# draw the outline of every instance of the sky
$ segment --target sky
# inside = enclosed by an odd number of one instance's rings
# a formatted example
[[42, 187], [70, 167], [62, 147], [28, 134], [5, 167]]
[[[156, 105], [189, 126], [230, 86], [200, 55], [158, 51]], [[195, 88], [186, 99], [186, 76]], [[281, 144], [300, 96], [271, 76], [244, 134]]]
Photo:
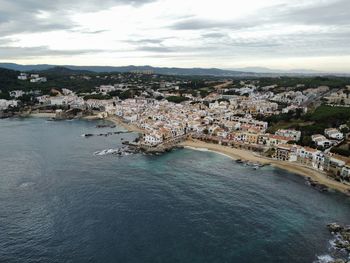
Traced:
[[266, 67], [283, 70], [294, 69], [308, 69], [331, 72], [350, 72], [350, 0], [189, 0], [45, 0], [0, 0], [0, 61], [27, 64], [90, 65], [124, 66], [129, 65], [145, 65], [175, 67], [214, 67], [226, 69], [249, 67]]

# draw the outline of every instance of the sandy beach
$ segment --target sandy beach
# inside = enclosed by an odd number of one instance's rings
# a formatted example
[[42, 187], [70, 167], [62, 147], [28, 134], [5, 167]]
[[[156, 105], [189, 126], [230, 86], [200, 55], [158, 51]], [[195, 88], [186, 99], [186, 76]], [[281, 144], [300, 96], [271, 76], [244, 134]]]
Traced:
[[36, 112], [38, 113], [30, 113], [29, 115], [30, 117], [43, 118], [52, 118], [56, 116], [56, 114], [54, 113], [42, 113]]
[[144, 133], [144, 130], [143, 130], [135, 125], [131, 124], [128, 124], [123, 121], [120, 117], [115, 116], [111, 116], [105, 119], [109, 121], [110, 121], [117, 125], [122, 127], [131, 132]]
[[327, 177], [325, 173], [313, 169], [296, 163], [285, 162], [271, 159], [260, 156], [256, 153], [250, 151], [238, 149], [220, 145], [208, 143], [196, 140], [188, 140], [180, 144], [180, 145], [188, 148], [201, 150], [205, 149], [214, 152], [218, 153], [223, 154], [235, 160], [240, 159], [253, 162], [264, 164], [269, 164], [271, 165], [305, 177], [309, 177], [328, 187], [349, 195], [350, 191], [350, 186], [341, 183], [331, 179]]

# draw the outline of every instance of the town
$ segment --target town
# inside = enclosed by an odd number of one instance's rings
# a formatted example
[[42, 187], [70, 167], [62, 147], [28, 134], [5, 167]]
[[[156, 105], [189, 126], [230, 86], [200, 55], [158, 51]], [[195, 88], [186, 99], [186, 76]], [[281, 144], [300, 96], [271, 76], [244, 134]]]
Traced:
[[[329, 79], [315, 78], [311, 86], [308, 79], [299, 78], [246, 79], [192, 77], [181, 77], [158, 75], [150, 71], [136, 72], [113, 74], [69, 74], [65, 77], [70, 80], [93, 84], [95, 86], [80, 91], [76, 89], [45, 86], [44, 90], [41, 85], [49, 84], [51, 78], [37, 74], [19, 73], [17, 77], [19, 82], [30, 82], [31, 88], [9, 90], [6, 99], [0, 99], [0, 116], [7, 117], [17, 111], [21, 114], [29, 113], [54, 113], [54, 119], [60, 119], [93, 116], [97, 118], [112, 118], [142, 134], [137, 144], [150, 150], [158, 151], [171, 148], [179, 142], [189, 139], [250, 151], [271, 159], [300, 164], [325, 173], [330, 177], [345, 184], [350, 184], [350, 84], [346, 78], [340, 86], [338, 78], [335, 85], [328, 85]], [[316, 118], [320, 111], [326, 111], [332, 115], [323, 114], [323, 120]]]

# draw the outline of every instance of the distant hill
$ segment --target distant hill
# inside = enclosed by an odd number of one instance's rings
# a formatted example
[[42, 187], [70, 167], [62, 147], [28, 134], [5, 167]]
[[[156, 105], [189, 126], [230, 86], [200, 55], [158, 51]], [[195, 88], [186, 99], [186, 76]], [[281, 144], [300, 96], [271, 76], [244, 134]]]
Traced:
[[77, 66], [67, 65], [59, 66], [43, 64], [37, 65], [23, 65], [12, 63], [0, 63], [0, 67], [20, 71], [44, 71], [52, 73], [54, 72], [61, 73], [71, 73], [75, 72], [80, 71], [80, 73], [87, 72], [95, 72], [99, 73], [106, 72], [121, 72], [144, 71], [152, 71], [157, 74], [172, 75], [198, 75], [221, 76], [254, 76], [254, 73], [234, 71], [228, 70], [223, 70], [215, 68], [205, 69], [207, 68], [175, 68], [144, 66], [132, 66], [134, 65], [126, 66], [115, 67], [109, 66]]
[[326, 74], [325, 72], [313, 70], [303, 69], [282, 70], [272, 69], [264, 67], [247, 67], [243, 68], [235, 68], [230, 70], [241, 71], [259, 73], [264, 73], [291, 74]]
[[[109, 66], [81, 66], [65, 65], [61, 66], [44, 64], [36, 65], [23, 65], [12, 63], [0, 63], [0, 67], [20, 71], [45, 71], [50, 73], [71, 74], [79, 73], [79, 74], [91, 72], [102, 73], [120, 72], [145, 71], [152, 71], [157, 74], [172, 75], [191, 75], [208, 76], [231, 77], [275, 77], [285, 75], [325, 75], [325, 73], [307, 70], [294, 70], [286, 71], [257, 67], [251, 67], [227, 70], [215, 68], [188, 68], [166, 67], [138, 66], [131, 65], [129, 66], [121, 66], [117, 67]], [[347, 74], [338, 74], [342, 76]]]
[[17, 77], [19, 73], [19, 72], [13, 70], [2, 68], [0, 68], [0, 90], [10, 85], [10, 86], [15, 84], [17, 81]]
[[93, 71], [83, 70], [72, 69], [65, 67], [59, 66], [55, 66], [44, 70], [36, 70], [39, 71], [43, 74], [51, 74], [64, 75], [68, 75], [85, 74], [90, 73]]
[[0, 67], [3, 68], [9, 69], [17, 71], [37, 71], [46, 70], [55, 66], [43, 64], [41, 65], [23, 65], [12, 63], [0, 63]]

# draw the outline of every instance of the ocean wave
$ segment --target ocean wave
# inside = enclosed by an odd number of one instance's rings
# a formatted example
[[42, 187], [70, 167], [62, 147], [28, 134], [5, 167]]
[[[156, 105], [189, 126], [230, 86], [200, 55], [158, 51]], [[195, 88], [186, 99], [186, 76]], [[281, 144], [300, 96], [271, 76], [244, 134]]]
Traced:
[[25, 182], [21, 184], [17, 187], [22, 188], [27, 188], [32, 186], [36, 184], [33, 182]]
[[94, 155], [97, 156], [114, 155], [123, 156], [127, 156], [133, 154], [133, 153], [123, 148], [118, 148], [120, 149], [107, 149], [100, 151], [98, 151], [94, 152]]
[[323, 255], [317, 256], [317, 260], [313, 262], [316, 263], [329, 263], [334, 261], [335, 260], [331, 255], [325, 254], [327, 255]]

